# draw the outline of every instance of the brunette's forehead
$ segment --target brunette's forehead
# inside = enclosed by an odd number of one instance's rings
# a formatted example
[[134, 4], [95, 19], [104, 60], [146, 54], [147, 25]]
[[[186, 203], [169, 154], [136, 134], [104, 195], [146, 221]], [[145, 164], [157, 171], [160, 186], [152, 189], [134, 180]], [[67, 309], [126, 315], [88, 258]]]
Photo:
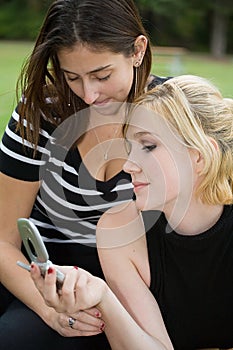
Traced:
[[124, 54], [114, 53], [110, 51], [90, 51], [89, 47], [77, 45], [71, 49], [63, 49], [58, 52], [58, 59], [61, 67], [63, 71], [70, 72], [80, 75], [81, 74], [91, 73], [96, 71], [117, 68], [122, 67], [127, 60], [123, 55]]

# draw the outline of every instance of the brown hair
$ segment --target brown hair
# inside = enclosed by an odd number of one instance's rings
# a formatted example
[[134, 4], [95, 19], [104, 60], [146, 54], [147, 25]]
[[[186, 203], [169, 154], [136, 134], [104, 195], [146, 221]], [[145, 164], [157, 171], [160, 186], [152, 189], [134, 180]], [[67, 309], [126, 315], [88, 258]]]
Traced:
[[[95, 50], [109, 50], [115, 53], [122, 53], [127, 57], [134, 53], [134, 48], [135, 39], [140, 35], [144, 35], [148, 38], [135, 4], [132, 0], [103, 0], [99, 1], [93, 0], [58, 0], [53, 2], [49, 9], [35, 44], [33, 51], [18, 80], [18, 89], [24, 97], [19, 109], [20, 118], [18, 126], [23, 137], [24, 137], [23, 119], [27, 119], [26, 138], [36, 146], [38, 143], [42, 114], [51, 122], [57, 125], [73, 113], [86, 107], [85, 103], [69, 89], [59, 65], [57, 53], [60, 49], [71, 48], [78, 43], [86, 44]], [[149, 40], [141, 67], [135, 68], [134, 80], [128, 98], [128, 102], [132, 102], [134, 98], [138, 96], [143, 92], [150, 72], [152, 59]], [[67, 101], [71, 101], [71, 108], [67, 108]]]

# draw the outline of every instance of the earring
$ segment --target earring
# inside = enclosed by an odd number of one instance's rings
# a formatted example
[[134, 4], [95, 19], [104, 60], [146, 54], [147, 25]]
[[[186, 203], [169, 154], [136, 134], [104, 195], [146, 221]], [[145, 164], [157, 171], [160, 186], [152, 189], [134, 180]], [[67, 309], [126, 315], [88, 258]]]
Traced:
[[143, 50], [140, 54], [140, 59], [134, 63], [135, 68], [136, 67], [139, 67], [141, 64], [144, 57], [144, 52]]
[[69, 108], [71, 105], [71, 100], [70, 93], [70, 89], [69, 87], [68, 94], [68, 103], [67, 104]]
[[140, 62], [136, 62], [135, 65], [135, 71], [134, 69], [135, 73], [134, 86], [134, 97], [138, 96], [137, 95], [138, 83], [138, 70], [137, 68], [140, 64]]

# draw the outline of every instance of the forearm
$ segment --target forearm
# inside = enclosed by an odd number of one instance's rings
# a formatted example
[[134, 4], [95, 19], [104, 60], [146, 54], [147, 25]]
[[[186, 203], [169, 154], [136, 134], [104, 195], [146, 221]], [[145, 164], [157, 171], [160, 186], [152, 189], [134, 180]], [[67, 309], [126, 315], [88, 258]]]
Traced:
[[105, 332], [113, 350], [133, 350], [131, 349], [138, 350], [146, 349], [149, 350], [170, 350], [174, 348], [169, 344], [166, 346], [160, 341], [154, 337], [145, 332], [132, 318], [109, 288], [108, 288], [104, 297], [98, 307], [102, 313], [106, 325]]
[[0, 279], [2, 284], [14, 295], [21, 301], [36, 313], [46, 322], [51, 309], [45, 304], [44, 300], [36, 288], [31, 278], [29, 273], [16, 265], [17, 260], [20, 260], [26, 262], [24, 255], [12, 244], [5, 242], [0, 242]]

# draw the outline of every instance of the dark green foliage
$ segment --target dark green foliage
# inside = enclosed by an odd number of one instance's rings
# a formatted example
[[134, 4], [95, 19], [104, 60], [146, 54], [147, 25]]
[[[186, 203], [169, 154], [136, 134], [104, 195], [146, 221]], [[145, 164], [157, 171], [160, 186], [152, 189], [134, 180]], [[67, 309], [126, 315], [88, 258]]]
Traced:
[[0, 39], [27, 40], [34, 40], [36, 37], [40, 28], [43, 18], [49, 6], [49, 4], [53, 1], [49, 0], [0, 0]]
[[[226, 53], [233, 53], [233, 38], [232, 34], [233, 24], [233, 7], [232, 0], [197, 0], [193, 1], [181, 0], [134, 0], [139, 9], [143, 19], [144, 24], [149, 34], [154, 45], [173, 46], [182, 46], [193, 51], [211, 51], [213, 43], [213, 22], [214, 14], [221, 14], [226, 22], [226, 32], [222, 33], [222, 40], [227, 40]], [[44, 16], [53, 0], [0, 0], [0, 39], [25, 40], [34, 40], [38, 33]]]
[[223, 16], [227, 30], [221, 33], [216, 40], [226, 40], [227, 43], [226, 52], [231, 53], [233, 52], [233, 38], [232, 34], [233, 24], [233, 5], [232, 0], [197, 0], [193, 1], [181, 0], [135, 0], [135, 2], [139, 8], [143, 18], [147, 30], [150, 34], [153, 44], [158, 45], [183, 46], [193, 51], [204, 51], [209, 52], [211, 49], [211, 43], [213, 33], [214, 25], [213, 19], [215, 14]]

